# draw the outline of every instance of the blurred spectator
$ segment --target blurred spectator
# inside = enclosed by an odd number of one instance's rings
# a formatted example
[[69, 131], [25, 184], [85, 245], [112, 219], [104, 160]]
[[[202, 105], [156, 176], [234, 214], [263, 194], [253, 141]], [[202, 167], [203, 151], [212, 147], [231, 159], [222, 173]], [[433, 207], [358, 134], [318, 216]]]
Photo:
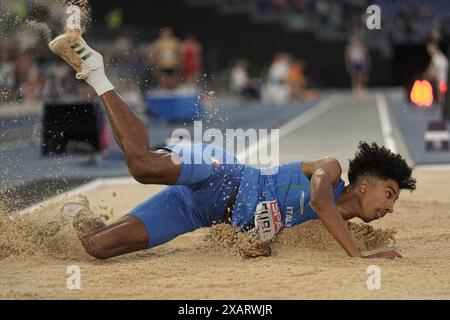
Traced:
[[308, 88], [308, 82], [305, 73], [305, 63], [300, 59], [292, 59], [290, 63], [289, 69], [288, 82], [290, 89], [291, 99], [304, 99], [309, 101], [314, 100], [317, 96], [316, 90]]
[[73, 73], [72, 69], [61, 58], [49, 64], [46, 70], [46, 83], [44, 89], [44, 98], [51, 101], [60, 100], [68, 96], [76, 93], [76, 83], [72, 73]]
[[306, 80], [304, 72], [304, 68], [305, 66], [303, 61], [299, 59], [292, 59], [289, 67], [288, 82], [290, 87], [291, 97], [293, 99], [298, 99], [303, 96], [306, 85]]
[[148, 91], [158, 86], [160, 77], [160, 71], [151, 52], [148, 48], [148, 45], [142, 50], [142, 54], [143, 58], [142, 60], [144, 68], [143, 73], [143, 77], [141, 85], [141, 90], [144, 92]]
[[291, 10], [294, 12], [298, 13], [302, 13], [309, 9], [308, 5], [309, 6], [311, 2], [311, 0], [291, 0], [290, 2]]
[[230, 75], [230, 88], [231, 92], [239, 96], [247, 98], [254, 98], [259, 99], [260, 95], [259, 91], [259, 87], [256, 82], [256, 81], [251, 79], [248, 73], [249, 64], [247, 59], [243, 58], [239, 58], [231, 70]]
[[326, 29], [330, 28], [329, 27], [329, 20], [331, 13], [331, 3], [327, 0], [319, 0], [315, 1], [315, 12], [317, 13], [318, 19], [319, 24], [323, 26]]
[[174, 36], [171, 28], [162, 28], [159, 36], [150, 46], [149, 52], [154, 63], [158, 67], [160, 72], [159, 85], [161, 89], [172, 89], [176, 88], [179, 82], [180, 62], [180, 42], [178, 38]]
[[105, 22], [107, 27], [111, 29], [118, 29], [122, 27], [123, 23], [123, 13], [121, 9], [117, 8], [110, 10], [105, 16]]
[[[128, 31], [118, 36], [118, 37], [112, 46], [113, 49], [109, 58], [111, 59], [113, 72], [112, 78], [118, 84], [120, 90], [123, 83], [130, 81], [136, 84], [141, 85], [145, 77], [145, 66], [143, 61], [138, 56], [136, 50], [137, 45], [135, 42], [135, 35], [131, 32]], [[134, 71], [130, 74], [130, 70]]]
[[431, 59], [430, 63], [425, 72], [425, 77], [432, 82], [434, 86], [438, 89], [438, 98], [440, 103], [443, 103], [445, 99], [445, 94], [447, 90], [448, 62], [448, 58], [440, 50], [438, 44], [434, 42], [428, 42], [427, 45], [427, 51]]
[[266, 86], [264, 90], [264, 97], [263, 99], [266, 104], [273, 105], [280, 105], [284, 104], [288, 102], [290, 98], [291, 92], [290, 86], [288, 81], [290, 64], [290, 57], [287, 53], [279, 52], [275, 56], [271, 65], [268, 72], [268, 77]]
[[201, 45], [192, 34], [189, 34], [183, 42], [181, 46], [181, 56], [182, 72], [182, 76], [185, 82], [190, 85], [195, 85], [195, 83], [199, 78], [202, 71], [202, 58], [203, 60], [202, 46]]
[[280, 14], [282, 13], [287, 9], [288, 5], [287, 0], [259, 0], [255, 3], [259, 13], [264, 14]]
[[362, 96], [366, 95], [367, 91], [366, 87], [370, 70], [370, 59], [368, 51], [359, 39], [355, 37], [352, 37], [347, 45], [345, 49], [345, 63], [347, 71], [351, 78], [353, 93], [358, 96]]
[[271, 11], [278, 14], [284, 12], [287, 8], [287, 0], [272, 0], [271, 3]]
[[29, 68], [25, 86], [25, 102], [36, 102], [42, 99], [42, 95], [45, 84], [46, 78], [45, 80], [45, 75], [42, 68], [34, 61], [30, 65], [30, 70]]
[[16, 58], [15, 63], [15, 76], [17, 80], [20, 85], [20, 93], [27, 102], [33, 102], [40, 98], [44, 84], [45, 79], [43, 77], [41, 71], [38, 66], [36, 61], [31, 54], [27, 52], [23, 52]]
[[144, 98], [137, 85], [129, 81], [123, 87], [121, 95], [124, 101], [130, 106], [137, 116], [141, 119], [144, 124], [148, 127], [147, 109]]
[[14, 94], [14, 89], [16, 85], [16, 81], [14, 69], [14, 64], [10, 57], [10, 55], [6, 47], [0, 42], [0, 101], [12, 99]]
[[[315, 20], [316, 32], [330, 36], [348, 35], [357, 31], [367, 35], [371, 31], [366, 28], [367, 13], [366, 8], [373, 3], [381, 7], [383, 14], [383, 31], [390, 34], [386, 35], [398, 42], [416, 42], [424, 41], [433, 31], [436, 22], [444, 26], [447, 15], [442, 14], [450, 9], [450, 2], [437, 5], [437, 1], [421, 4], [414, 0], [399, 0], [395, 1], [389, 0], [380, 1], [358, 0], [347, 0], [343, 1], [325, 0], [257, 0], [254, 4], [255, 12], [261, 15], [289, 15], [296, 14], [308, 20]], [[293, 26], [299, 30], [306, 30], [311, 27], [311, 23], [307, 24], [298, 22]], [[292, 27], [292, 17], [282, 21]], [[394, 29], [388, 31], [384, 26], [396, 24]]]

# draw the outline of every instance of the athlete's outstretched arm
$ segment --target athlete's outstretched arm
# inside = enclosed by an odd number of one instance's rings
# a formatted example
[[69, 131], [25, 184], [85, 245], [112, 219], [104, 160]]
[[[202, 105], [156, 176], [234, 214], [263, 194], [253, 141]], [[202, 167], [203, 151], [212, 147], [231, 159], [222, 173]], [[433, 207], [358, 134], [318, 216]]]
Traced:
[[115, 90], [110, 90], [101, 95], [100, 97], [112, 126], [115, 138], [125, 155], [128, 167], [130, 172], [137, 181], [146, 184], [175, 184], [180, 171], [180, 165], [171, 160], [173, 155], [167, 152], [154, 152], [149, 149], [149, 136], [148, 131], [144, 124], [141, 120], [123, 100]]
[[327, 160], [321, 161], [320, 165], [314, 172], [311, 178], [311, 205], [314, 209], [322, 222], [329, 231], [338, 242], [342, 246], [349, 256], [353, 257], [370, 258], [387, 258], [392, 259], [396, 257], [402, 258], [400, 254], [393, 250], [382, 252], [367, 256], [363, 256], [356, 244], [344, 220], [338, 210], [333, 198], [333, 185], [336, 185], [340, 178], [342, 171], [340, 164], [335, 158], [328, 158]]
[[337, 208], [330, 193], [332, 192], [331, 182], [328, 173], [322, 169], [318, 169], [313, 175], [311, 179], [311, 205], [314, 209], [322, 222], [341, 246], [342, 246], [349, 256], [354, 257], [361, 257], [362, 255], [360, 251], [356, 245], [352, 236]]

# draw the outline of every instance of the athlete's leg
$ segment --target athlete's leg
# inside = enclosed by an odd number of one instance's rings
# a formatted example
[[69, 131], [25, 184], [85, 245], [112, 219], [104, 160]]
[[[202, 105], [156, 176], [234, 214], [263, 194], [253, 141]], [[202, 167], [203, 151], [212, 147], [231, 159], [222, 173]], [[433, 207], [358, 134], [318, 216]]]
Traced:
[[122, 218], [118, 221], [110, 225], [106, 226], [104, 222], [91, 211], [85, 204], [79, 203], [69, 203], [62, 208], [62, 215], [69, 215], [73, 216], [73, 225], [85, 250], [92, 256], [99, 259], [105, 259], [124, 254], [144, 249], [147, 247], [148, 239], [147, 233], [143, 225], [138, 219], [128, 215]]
[[170, 154], [152, 152], [149, 148], [149, 135], [145, 125], [126, 103], [122, 100], [105, 74], [102, 56], [86, 44], [81, 35], [75, 32], [69, 32], [54, 39], [49, 45], [52, 51], [71, 65], [77, 72], [77, 79], [83, 79], [92, 86], [103, 102], [116, 139], [119, 145], [124, 152], [129, 170], [135, 179], [142, 183], [175, 184], [180, 171], [180, 165], [174, 162]]
[[105, 259], [141, 250], [162, 244], [184, 233], [192, 231], [202, 226], [195, 214], [186, 206], [176, 190], [177, 187], [169, 187], [154, 196], [135, 208], [127, 215], [118, 221], [107, 226], [83, 204], [69, 204], [64, 207], [62, 214], [74, 216], [73, 225], [86, 251], [92, 256], [99, 259]]
[[148, 131], [145, 125], [142, 121], [122, 99], [115, 90], [111, 90], [100, 96], [102, 102], [104, 106], [112, 127], [116, 140], [126, 155], [138, 155], [142, 153], [150, 153], [149, 146], [150, 143], [149, 138]]
[[78, 219], [78, 232], [82, 243], [87, 252], [94, 257], [100, 259], [105, 259], [145, 249], [147, 248], [148, 236], [144, 225], [135, 217], [127, 215], [115, 223], [107, 226], [101, 229], [93, 229], [94, 233], [85, 234], [86, 229], [82, 229], [83, 221], [82, 217]]

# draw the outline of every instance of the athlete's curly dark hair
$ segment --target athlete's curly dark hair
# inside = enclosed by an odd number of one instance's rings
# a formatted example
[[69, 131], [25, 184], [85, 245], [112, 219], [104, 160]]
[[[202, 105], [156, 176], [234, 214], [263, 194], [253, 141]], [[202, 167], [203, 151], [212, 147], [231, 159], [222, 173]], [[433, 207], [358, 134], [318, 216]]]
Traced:
[[401, 189], [416, 190], [416, 179], [411, 176], [412, 170], [407, 164], [405, 160], [398, 154], [395, 154], [385, 147], [381, 147], [374, 143], [370, 145], [368, 143], [361, 141], [358, 146], [358, 149], [353, 159], [349, 161], [348, 179], [351, 184], [357, 181], [358, 177], [365, 175], [370, 175], [375, 176], [384, 180], [391, 179], [397, 182], [400, 188]]

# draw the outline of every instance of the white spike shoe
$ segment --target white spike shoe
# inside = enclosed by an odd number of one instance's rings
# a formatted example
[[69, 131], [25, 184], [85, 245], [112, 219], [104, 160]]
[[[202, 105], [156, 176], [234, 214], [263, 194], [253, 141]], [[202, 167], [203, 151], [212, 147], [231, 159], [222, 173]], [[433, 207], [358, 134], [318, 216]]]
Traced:
[[73, 67], [77, 73], [76, 76], [77, 79], [86, 79], [91, 71], [104, 67], [102, 55], [88, 46], [87, 44], [81, 36], [81, 34], [76, 31], [69, 31], [52, 40], [49, 44], [51, 51], [60, 57]]

